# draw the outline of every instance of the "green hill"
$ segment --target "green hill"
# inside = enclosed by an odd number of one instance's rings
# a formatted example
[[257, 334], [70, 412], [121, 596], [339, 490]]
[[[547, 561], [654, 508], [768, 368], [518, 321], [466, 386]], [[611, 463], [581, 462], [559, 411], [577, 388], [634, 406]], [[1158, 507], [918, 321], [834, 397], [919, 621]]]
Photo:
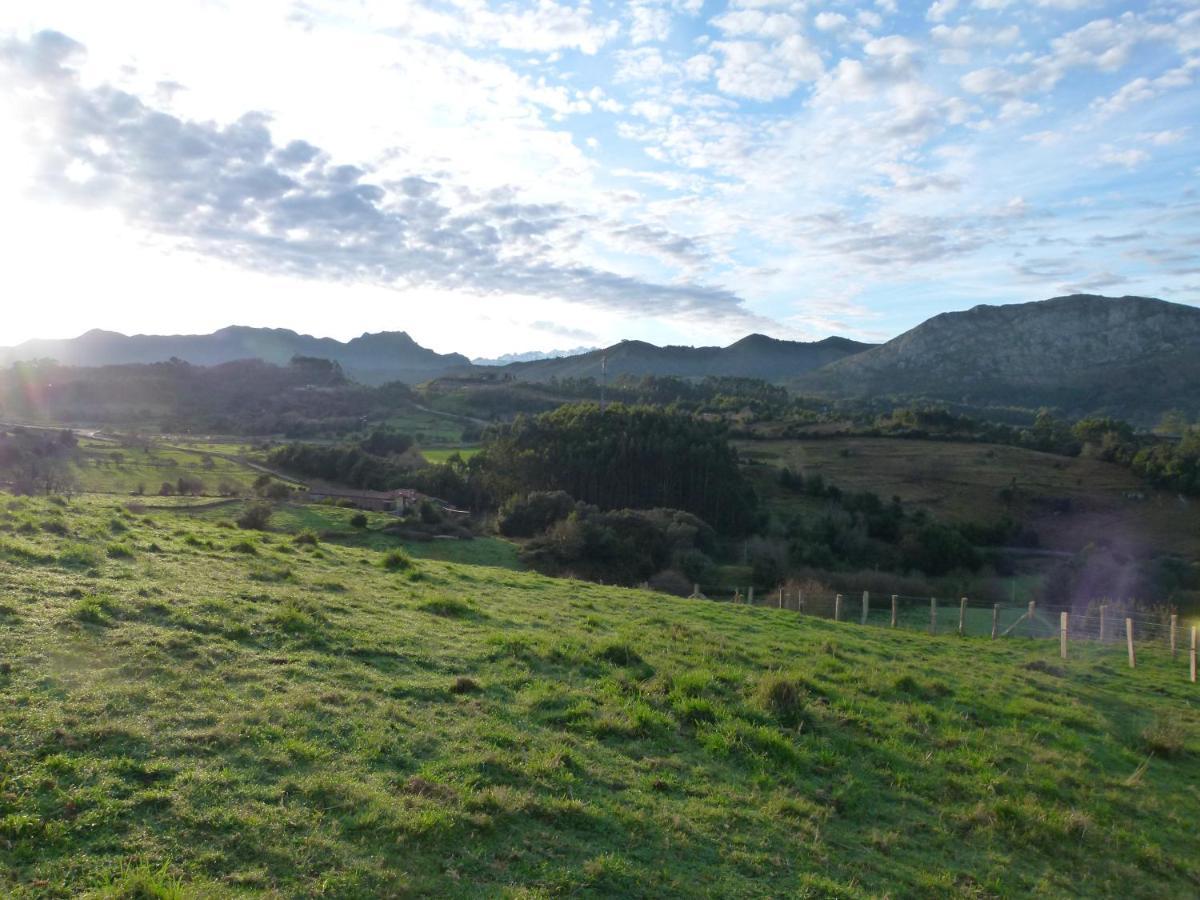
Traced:
[[126, 508], [84, 497], [69, 503], [11, 498], [0, 503], [0, 893], [9, 896], [514, 896], [1195, 896], [1200, 886], [1193, 825], [1200, 810], [1200, 693], [1182, 661], [1146, 648], [1135, 671], [1126, 669], [1122, 648], [1073, 647], [1071, 660], [1058, 661], [1056, 642], [938, 638], [486, 568], [392, 555], [381, 535], [257, 533], [229, 528], [220, 510]]

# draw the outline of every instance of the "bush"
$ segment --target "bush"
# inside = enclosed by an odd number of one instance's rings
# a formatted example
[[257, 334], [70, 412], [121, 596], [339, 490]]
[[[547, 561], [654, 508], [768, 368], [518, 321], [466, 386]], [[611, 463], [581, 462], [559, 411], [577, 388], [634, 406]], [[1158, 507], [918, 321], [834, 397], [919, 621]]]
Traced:
[[368, 527], [368, 519], [366, 515], [362, 513], [356, 513], [350, 520], [350, 524], [352, 527], [362, 529]]
[[497, 519], [497, 526], [500, 534], [511, 537], [532, 537], [545, 531], [554, 524], [566, 518], [575, 508], [575, 500], [564, 491], [536, 491], [523, 495], [513, 496], [501, 506]]
[[569, 573], [579, 577], [627, 585], [641, 583], [669, 566], [672, 560], [701, 545], [709, 545], [712, 531], [706, 524], [689, 513], [671, 509], [598, 511], [593, 507], [581, 506], [563, 520], [556, 523], [544, 534], [531, 540], [521, 552], [522, 561], [541, 572], [552, 575]]
[[262, 503], [257, 503], [248, 507], [236, 521], [237, 526], [245, 530], [266, 530], [274, 511], [270, 504]]
[[273, 482], [266, 487], [263, 493], [264, 497], [270, 500], [285, 500], [289, 498], [291, 494], [291, 488], [287, 485], [281, 482]]
[[410, 556], [402, 550], [395, 549], [385, 554], [380, 564], [385, 570], [393, 572], [407, 570], [413, 567], [413, 562]]
[[293, 538], [293, 543], [297, 545], [316, 546], [319, 544], [318, 536], [310, 530], [306, 530], [297, 534]]

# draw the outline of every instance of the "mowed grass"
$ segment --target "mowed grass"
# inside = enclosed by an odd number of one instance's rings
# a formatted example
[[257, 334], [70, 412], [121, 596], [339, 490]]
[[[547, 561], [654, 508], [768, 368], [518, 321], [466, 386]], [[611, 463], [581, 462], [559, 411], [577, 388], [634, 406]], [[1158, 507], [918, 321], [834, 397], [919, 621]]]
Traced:
[[1072, 647], [1072, 659], [1059, 661], [1054, 641], [959, 639], [836, 623], [783, 611], [693, 600], [404, 556], [291, 534], [240, 532], [214, 517], [157, 509], [135, 514], [106, 499], [0, 500], [0, 894], [13, 897], [290, 896], [988, 896], [1191, 897], [1200, 891], [1194, 824], [1200, 811], [1200, 688], [1187, 682], [1185, 662], [1146, 649], [1131, 672], [1120, 648]]
[[[1043, 547], [1074, 552], [1090, 544], [1109, 547], [1118, 553], [1138, 557], [1175, 553], [1200, 559], [1200, 505], [1169, 493], [1153, 490], [1127, 469], [1096, 459], [1066, 457], [1001, 445], [878, 438], [832, 438], [828, 439], [740, 442], [739, 449], [744, 455], [765, 465], [748, 467], [772, 509], [782, 512], [809, 513], [822, 504], [781, 490], [777, 484], [777, 471], [785, 465], [808, 476], [820, 474], [826, 482], [851, 491], [872, 491], [888, 502], [894, 495], [949, 521], [990, 522], [1008, 515], [1035, 525]], [[1016, 485], [1015, 500], [1006, 500], [1003, 489]]]

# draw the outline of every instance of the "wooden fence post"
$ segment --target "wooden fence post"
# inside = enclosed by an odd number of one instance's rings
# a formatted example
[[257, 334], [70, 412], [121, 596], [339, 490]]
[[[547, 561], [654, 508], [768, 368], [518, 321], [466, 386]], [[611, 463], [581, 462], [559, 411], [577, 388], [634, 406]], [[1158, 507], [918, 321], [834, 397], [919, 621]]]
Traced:
[[840, 621], [841, 617], [842, 599], [842, 595], [838, 593], [835, 597], [835, 604], [834, 615], [835, 621]]
[[1197, 680], [1197, 627], [1192, 625], [1191, 630], [1190, 653], [1190, 679], [1194, 684]]
[[1170, 616], [1170, 646], [1172, 658], [1175, 658], [1177, 654], [1177, 614], [1172, 613]]
[[1060, 612], [1060, 658], [1067, 659], [1068, 651], [1068, 626], [1069, 616], [1067, 611]]
[[784, 588], [781, 586], [779, 589], [778, 608], [780, 609], [784, 609]]
[[994, 604], [992, 620], [991, 639], [995, 640], [997, 638], [1000, 604]]
[[891, 627], [894, 628], [897, 626], [897, 617], [898, 595], [891, 595]]
[[700, 593], [700, 587], [698, 583], [694, 583], [693, 588], [693, 592], [692, 597], [699, 597]]
[[967, 604], [967, 598], [963, 596], [960, 600], [960, 605], [958, 631], [959, 636], [963, 636], [965, 633], [965, 616]]
[[797, 611], [802, 614], [805, 610], [804, 598], [802, 590], [798, 589], [797, 594]]
[[748, 599], [747, 601], [749, 605], [754, 605], [754, 588], [751, 584], [748, 589]]
[[936, 598], [931, 598], [930, 613], [930, 634], [936, 634], [937, 624], [937, 611]]
[[1102, 643], [1106, 641], [1106, 604], [1101, 604], [1099, 608], [1100, 625], [1099, 626], [1099, 639]]
[[869, 591], [864, 591], [862, 597], [862, 613], [861, 624], [867, 624], [869, 612]]
[[1029, 601], [1028, 605], [1027, 618], [1029, 625], [1030, 636], [1034, 637], [1035, 609], [1035, 601]]
[[1136, 667], [1136, 663], [1133, 632], [1133, 619], [1126, 617], [1125, 622], [1129, 665], [1132, 669]]

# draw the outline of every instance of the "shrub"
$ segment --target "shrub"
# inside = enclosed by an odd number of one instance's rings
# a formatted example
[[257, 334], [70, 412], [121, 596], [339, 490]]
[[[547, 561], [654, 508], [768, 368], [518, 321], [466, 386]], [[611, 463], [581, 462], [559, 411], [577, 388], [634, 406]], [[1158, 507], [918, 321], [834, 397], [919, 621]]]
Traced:
[[133, 551], [129, 546], [119, 543], [111, 543], [106, 548], [106, 555], [111, 559], [131, 559], [134, 555]]
[[530, 537], [543, 532], [553, 524], [566, 518], [575, 507], [575, 500], [564, 491], [537, 491], [512, 497], [501, 506], [497, 518], [497, 528], [502, 535], [513, 537]]
[[258, 551], [256, 547], [249, 541], [245, 540], [241, 540], [230, 545], [230, 551], [250, 555], [256, 555]]
[[306, 530], [295, 535], [292, 540], [294, 544], [298, 545], [317, 546], [319, 542], [318, 536], [310, 530]]
[[257, 503], [248, 507], [237, 520], [237, 526], [245, 530], [265, 530], [269, 524], [273, 511], [272, 505], [264, 503]]
[[288, 485], [281, 482], [274, 482], [267, 486], [263, 493], [266, 498], [270, 500], [284, 500], [290, 497], [291, 493], [291, 489]]
[[356, 513], [350, 520], [350, 524], [352, 527], [362, 529], [367, 527], [368, 523], [368, 517], [363, 513]]
[[412, 568], [413, 562], [410, 556], [401, 549], [395, 549], [386, 553], [379, 564], [387, 571], [402, 571]]

